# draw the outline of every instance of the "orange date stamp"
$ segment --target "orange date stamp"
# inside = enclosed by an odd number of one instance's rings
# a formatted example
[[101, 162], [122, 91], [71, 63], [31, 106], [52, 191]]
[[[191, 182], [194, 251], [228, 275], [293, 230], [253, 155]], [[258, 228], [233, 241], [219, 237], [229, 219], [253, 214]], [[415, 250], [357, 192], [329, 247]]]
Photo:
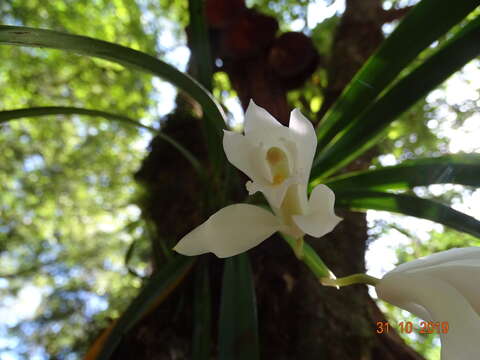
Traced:
[[[410, 321], [399, 321], [396, 327], [398, 332], [403, 333], [409, 334], [413, 332], [416, 332], [420, 334], [438, 334], [442, 333], [444, 334], [448, 333], [449, 329], [449, 325], [447, 321], [441, 322], [434, 322], [420, 321], [419, 326], [415, 326], [415, 324]], [[376, 334], [384, 334], [389, 332], [391, 328], [391, 324], [386, 321], [377, 321], [376, 324]]]

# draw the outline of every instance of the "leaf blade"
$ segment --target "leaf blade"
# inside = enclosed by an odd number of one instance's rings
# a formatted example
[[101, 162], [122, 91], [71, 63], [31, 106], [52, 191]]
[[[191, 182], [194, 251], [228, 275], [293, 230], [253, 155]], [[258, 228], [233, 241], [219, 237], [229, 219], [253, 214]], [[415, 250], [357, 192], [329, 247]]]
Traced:
[[126, 116], [108, 112], [97, 110], [74, 107], [56, 106], [49, 107], [35, 107], [0, 111], [0, 125], [13, 120], [16, 120], [27, 117], [38, 117], [52, 115], [85, 115], [95, 117], [100, 117], [111, 120], [118, 121], [125, 124], [145, 129], [150, 131], [163, 140], [167, 142], [171, 145], [185, 157], [202, 177], [204, 177], [204, 171], [198, 159], [187, 149], [173, 138], [152, 127], [145, 125]]
[[222, 294], [220, 311], [219, 332], [219, 360], [259, 360], [259, 352], [258, 331], [255, 294], [253, 285], [253, 281], [249, 262], [248, 255], [245, 253], [225, 260], [224, 275], [222, 285]]
[[158, 274], [154, 275], [136, 298], [132, 302], [120, 318], [115, 323], [108, 335], [98, 356], [95, 360], [108, 360], [113, 353], [125, 334], [137, 324], [139, 320], [157, 307], [181, 282], [189, 272], [195, 262], [195, 258], [186, 257], [178, 255], [176, 258], [162, 268]]
[[374, 145], [382, 135], [385, 128], [397, 117], [430, 91], [439, 85], [468, 62], [480, 54], [480, 15], [472, 21], [456, 34], [433, 55], [401, 79], [351, 123], [345, 130], [336, 137], [335, 142], [318, 154], [312, 169], [312, 176], [324, 177], [335, 172], [344, 166]]
[[[316, 130], [319, 141], [319, 148], [326, 146], [335, 135], [349, 125], [350, 121], [376, 98], [418, 54], [439, 37], [444, 34], [464, 18], [479, 5], [480, 1], [463, 0], [455, 2], [455, 6], [448, 0], [424, 0], [419, 3], [407, 15], [394, 31], [358, 72], [333, 106], [326, 114]], [[434, 12], [435, 17], [431, 17]]]
[[200, 268], [196, 275], [195, 282], [194, 313], [194, 319], [195, 319], [193, 336], [192, 355], [192, 360], [208, 360], [212, 357], [210, 355], [211, 339], [211, 302], [210, 287], [208, 269], [208, 265], [206, 262], [199, 265]]
[[209, 145], [209, 156], [214, 164], [218, 164], [223, 157], [223, 151], [221, 143], [222, 130], [225, 126], [225, 116], [221, 107], [209, 92], [195, 80], [188, 75], [181, 72], [172, 66], [152, 56], [130, 48], [100, 40], [78, 35], [73, 35], [55, 31], [34, 28], [15, 26], [0, 25], [0, 44], [35, 47], [43, 47], [73, 52], [78, 54], [96, 57], [115, 62], [127, 67], [135, 68], [162, 78], [187, 93], [201, 105], [206, 117], [207, 134], [214, 138], [206, 140]]
[[[189, 39], [189, 44], [191, 51], [190, 66], [193, 74], [200, 84], [212, 93], [213, 65], [210, 44], [210, 38], [205, 20], [204, 11], [205, 1], [201, 0], [188, 0], [189, 24], [187, 31], [187, 35]], [[218, 138], [215, 133], [215, 129], [210, 126], [206, 126], [203, 130], [206, 132], [207, 148], [215, 148], [218, 144]], [[217, 174], [222, 172], [220, 161], [223, 157], [223, 151], [220, 156], [213, 159], [214, 169]], [[210, 143], [215, 141], [216, 144]]]
[[450, 207], [429, 199], [425, 199], [414, 196], [402, 194], [395, 194], [377, 191], [367, 191], [352, 190], [348, 191], [340, 191], [336, 193], [336, 206], [352, 209], [367, 210], [367, 209], [388, 211], [421, 218], [433, 221], [450, 227], [456, 230], [480, 237], [480, 222], [474, 218], [465, 214], [455, 210]]
[[197, 72], [197, 77], [199, 81], [204, 87], [210, 91], [212, 90], [212, 73], [213, 75], [210, 43], [204, 15], [204, 0], [188, 0], [190, 21], [190, 35], [192, 39], [191, 43], [192, 53]]
[[58, 106], [47, 106], [45, 107], [33, 107], [0, 111], [0, 124], [5, 123], [9, 121], [27, 117], [34, 117], [52, 115], [85, 115], [104, 118], [116, 121], [148, 130], [154, 133], [158, 133], [158, 130], [152, 127], [145, 125], [126, 116], [103, 111], [97, 110], [74, 107]]
[[480, 154], [458, 154], [454, 155], [448, 155], [435, 158], [430, 158], [410, 160], [394, 166], [382, 167], [377, 169], [345, 174], [331, 179], [325, 183], [329, 187], [336, 192], [353, 188], [367, 190], [407, 190], [417, 186], [426, 186], [432, 184], [442, 184], [449, 183], [480, 187], [480, 179], [477, 174], [480, 174]]

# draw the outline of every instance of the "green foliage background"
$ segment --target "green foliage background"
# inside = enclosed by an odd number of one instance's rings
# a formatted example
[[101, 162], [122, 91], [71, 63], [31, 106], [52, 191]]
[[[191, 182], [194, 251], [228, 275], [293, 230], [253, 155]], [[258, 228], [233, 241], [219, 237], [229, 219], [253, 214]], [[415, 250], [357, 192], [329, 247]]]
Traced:
[[[102, 119], [73, 116], [51, 116], [37, 119], [23, 119], [2, 126], [0, 134], [1, 151], [0, 190], [0, 298], [6, 301], [27, 283], [42, 289], [42, 301], [35, 317], [9, 329], [3, 325], [1, 335], [19, 336], [22, 341], [14, 350], [27, 358], [38, 351], [63, 357], [77, 350], [84, 350], [101, 326], [105, 326], [109, 318], [117, 316], [142, 282], [137, 278], [129, 275], [124, 265], [124, 253], [131, 242], [145, 237], [145, 229], [138, 226], [139, 210], [132, 204], [135, 188], [132, 177], [145, 153], [145, 144], [149, 134], [139, 130]], [[1, 109], [31, 106], [63, 105], [112, 110], [152, 124], [152, 86], [150, 77], [108, 62], [69, 54], [64, 52], [1, 46], [0, 86], [4, 89], [0, 101]], [[4, 1], [0, 12], [4, 23], [49, 28], [105, 39], [155, 54], [156, 48], [154, 33], [147, 33], [142, 23], [140, 6], [130, 1], [33, 1]]]

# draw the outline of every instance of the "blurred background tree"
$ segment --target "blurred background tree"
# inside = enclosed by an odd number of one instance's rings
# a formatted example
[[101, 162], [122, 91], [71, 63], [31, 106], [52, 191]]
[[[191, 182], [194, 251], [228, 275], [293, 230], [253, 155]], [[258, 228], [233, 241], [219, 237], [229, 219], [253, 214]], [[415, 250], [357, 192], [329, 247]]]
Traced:
[[[99, 334], [127, 307], [147, 276], [157, 271], [169, 256], [169, 250], [179, 238], [204, 220], [198, 205], [203, 202], [200, 186], [189, 163], [168, 145], [144, 130], [93, 117], [59, 115], [4, 123], [0, 129], [0, 299], [0, 359], [77, 359], [83, 357]], [[250, 97], [286, 124], [292, 107], [297, 107], [316, 124], [357, 71], [416, 1], [358, 0], [275, 1], [211, 0], [205, 2], [213, 74], [212, 92], [227, 108], [232, 126], [237, 126]], [[250, 252], [257, 296], [262, 359], [422, 359], [422, 354], [435, 360], [435, 337], [407, 340], [419, 353], [411, 349], [394, 331], [380, 336], [375, 333], [375, 322], [385, 319], [365, 286], [357, 285], [340, 290], [319, 287], [317, 279], [294, 257], [286, 244], [275, 236]], [[57, 105], [109, 110], [161, 129], [206, 162], [206, 154], [199, 124], [199, 108], [182, 92], [176, 97], [172, 87], [143, 73], [128, 70], [113, 63], [52, 50], [0, 46], [1, 109]], [[74, 1], [6, 0], [0, 6], [0, 16], [4, 24], [46, 28], [89, 36], [117, 43], [155, 55], [198, 77], [199, 59], [188, 58], [196, 33], [189, 21], [188, 2], [156, 0]], [[472, 96], [452, 104], [443, 94], [420, 101], [392, 126], [383, 142], [347, 168], [351, 170], [365, 169], [372, 165], [449, 152], [449, 138], [444, 129], [461, 129], [479, 109], [478, 87]], [[398, 248], [400, 262], [455, 246], [478, 245], [478, 239], [449, 230], [437, 229], [426, 241], [392, 219], [368, 221], [363, 213], [340, 212], [344, 220], [333, 233], [320, 240], [308, 239], [338, 277], [364, 271], [366, 246], [388, 232], [401, 232], [411, 241]], [[190, 359], [194, 319], [192, 299], [194, 279], [185, 282], [169, 299], [127, 334], [114, 359]], [[208, 264], [212, 294], [213, 335], [217, 332], [222, 262], [207, 254], [201, 260]], [[458, 186], [418, 190], [449, 203], [474, 192]], [[246, 195], [241, 178], [228, 198], [241, 202]], [[391, 318], [407, 319], [408, 314], [383, 306]], [[478, 71], [478, 62], [472, 62], [469, 71]]]

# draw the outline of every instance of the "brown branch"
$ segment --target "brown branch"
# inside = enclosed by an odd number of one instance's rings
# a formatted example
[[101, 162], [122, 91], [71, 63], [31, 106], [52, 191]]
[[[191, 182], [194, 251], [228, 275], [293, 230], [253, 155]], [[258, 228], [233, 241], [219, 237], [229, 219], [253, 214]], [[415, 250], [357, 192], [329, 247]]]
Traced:
[[414, 6], [408, 6], [406, 7], [397, 9], [383, 10], [380, 15], [379, 19], [383, 24], [386, 23], [392, 22], [399, 19], [403, 18], [413, 7]]

